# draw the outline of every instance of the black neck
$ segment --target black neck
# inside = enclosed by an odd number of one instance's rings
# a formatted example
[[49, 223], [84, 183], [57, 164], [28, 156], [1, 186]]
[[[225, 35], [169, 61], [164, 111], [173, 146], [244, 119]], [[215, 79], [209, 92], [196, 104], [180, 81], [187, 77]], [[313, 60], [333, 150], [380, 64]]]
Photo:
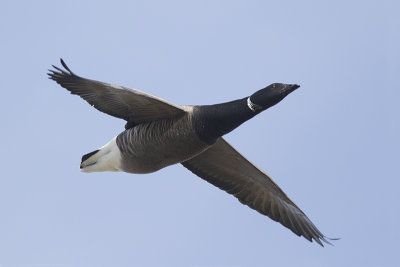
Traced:
[[194, 117], [193, 124], [200, 139], [208, 143], [213, 143], [220, 137], [228, 133], [243, 123], [256, 115], [256, 113], [249, 108], [247, 104], [247, 97], [242, 99], [220, 104], [210, 105], [195, 106], [194, 111]]

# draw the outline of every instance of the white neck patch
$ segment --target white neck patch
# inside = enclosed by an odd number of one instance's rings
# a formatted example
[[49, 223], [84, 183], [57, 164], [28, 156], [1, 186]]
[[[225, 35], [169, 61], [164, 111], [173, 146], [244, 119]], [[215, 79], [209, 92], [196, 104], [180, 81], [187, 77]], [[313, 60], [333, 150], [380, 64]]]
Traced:
[[260, 105], [254, 104], [250, 99], [250, 97], [248, 97], [247, 100], [247, 105], [251, 111], [252, 110], [255, 113], [257, 113], [263, 109]]

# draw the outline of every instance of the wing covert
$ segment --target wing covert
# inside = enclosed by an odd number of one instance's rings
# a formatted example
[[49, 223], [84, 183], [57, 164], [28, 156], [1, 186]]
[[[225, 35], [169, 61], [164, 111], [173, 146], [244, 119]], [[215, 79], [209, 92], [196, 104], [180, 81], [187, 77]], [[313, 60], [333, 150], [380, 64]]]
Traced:
[[173, 118], [183, 116], [186, 112], [180, 107], [155, 96], [145, 93], [141, 91], [88, 79], [80, 77], [71, 71], [61, 58], [61, 63], [66, 70], [53, 66], [55, 70], [49, 70], [49, 78], [55, 81], [73, 94], [78, 95], [100, 111], [115, 117], [123, 119], [134, 124], [139, 124], [144, 122], [162, 119]]

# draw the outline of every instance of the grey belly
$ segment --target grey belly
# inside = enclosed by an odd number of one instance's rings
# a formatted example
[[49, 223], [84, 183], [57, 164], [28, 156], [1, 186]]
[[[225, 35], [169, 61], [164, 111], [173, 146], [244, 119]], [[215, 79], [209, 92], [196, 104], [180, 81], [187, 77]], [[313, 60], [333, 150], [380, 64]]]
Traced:
[[159, 122], [157, 123], [151, 123], [137, 126], [122, 133], [117, 137], [117, 144], [121, 152], [121, 167], [123, 171], [131, 173], [151, 173], [167, 166], [185, 161], [199, 154], [211, 146], [198, 138], [194, 131], [184, 125], [180, 125], [173, 124], [172, 126], [166, 122]]

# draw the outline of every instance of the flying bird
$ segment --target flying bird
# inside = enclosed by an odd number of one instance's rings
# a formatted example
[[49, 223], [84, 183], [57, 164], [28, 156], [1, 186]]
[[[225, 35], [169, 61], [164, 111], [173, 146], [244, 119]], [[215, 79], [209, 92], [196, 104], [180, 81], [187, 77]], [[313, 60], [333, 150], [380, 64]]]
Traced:
[[142, 174], [155, 172], [167, 166], [179, 163], [196, 175], [217, 187], [236, 197], [240, 202], [282, 224], [298, 236], [302, 236], [311, 242], [315, 241], [323, 247], [323, 242], [330, 244], [327, 237], [323, 235], [305, 214], [279, 187], [266, 173], [254, 165], [238, 152], [222, 137], [246, 121], [265, 110], [275, 105], [300, 86], [295, 84], [274, 83], [244, 98], [220, 104], [187, 106], [176, 105], [141, 91], [88, 79], [79, 76], [72, 72], [62, 59], [60, 61], [64, 69], [54, 66], [48, 74], [50, 78], [73, 94], [78, 95], [99, 111], [126, 121], [125, 130], [99, 149], [82, 156], [80, 167], [82, 172], [122, 171], [129, 173]]

